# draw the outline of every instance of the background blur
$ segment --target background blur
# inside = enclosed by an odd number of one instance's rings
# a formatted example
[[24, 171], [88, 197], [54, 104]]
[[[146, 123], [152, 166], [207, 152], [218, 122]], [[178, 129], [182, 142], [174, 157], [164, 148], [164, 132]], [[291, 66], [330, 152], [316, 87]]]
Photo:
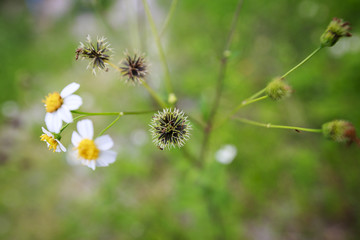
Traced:
[[[177, 149], [170, 151], [160, 151], [152, 143], [148, 128], [151, 115], [126, 116], [107, 132], [114, 138], [118, 158], [115, 163], [106, 168], [92, 169], [68, 164], [66, 154], [48, 151], [45, 143], [39, 141], [45, 114], [42, 100], [50, 92], [59, 91], [74, 80], [82, 85], [77, 92], [84, 100], [81, 111], [95, 112], [148, 110], [157, 107], [143, 87], [126, 86], [115, 71], [102, 72], [95, 76], [86, 67], [87, 61], [75, 61], [75, 51], [80, 41], [85, 42], [87, 34], [107, 37], [115, 51], [113, 59], [115, 63], [121, 61], [124, 49], [144, 51], [150, 64], [149, 84], [165, 97], [163, 72], [141, 1], [137, 0], [76, 1], [66, 0], [1, 0], [0, 5], [0, 125], [0, 239], [255, 239], [259, 240], [286, 239], [360, 239], [360, 152], [359, 147], [342, 145], [323, 139], [320, 134], [261, 128], [232, 121], [217, 130], [212, 136], [208, 165], [200, 170]], [[334, 47], [323, 50], [287, 78], [295, 91], [292, 97], [277, 103], [268, 100], [253, 104], [241, 110], [237, 115], [268, 123], [318, 128], [325, 122], [340, 118], [350, 120], [360, 132], [360, 56], [360, 0], [301, 0], [253, 1], [245, 0], [234, 37], [219, 115], [224, 114], [255, 92], [263, 88], [272, 77], [281, 75], [303, 59], [319, 45], [319, 38], [333, 17], [340, 17], [352, 23], [353, 38], [342, 39]], [[221, 54], [237, 1], [233, 0], [179, 0], [173, 16], [162, 38], [180, 107], [189, 115], [199, 118], [207, 115], [213, 98]], [[171, 5], [171, 0], [151, 0], [149, 5], [160, 30]], [[190, 154], [198, 155], [203, 133], [194, 125], [191, 140], [185, 145]], [[112, 121], [112, 117], [93, 116], [96, 134]], [[222, 164], [224, 156], [217, 151], [229, 144], [225, 155], [236, 151], [236, 158], [229, 164]], [[72, 124], [65, 132], [62, 142], [70, 148], [70, 135], [75, 128]]]

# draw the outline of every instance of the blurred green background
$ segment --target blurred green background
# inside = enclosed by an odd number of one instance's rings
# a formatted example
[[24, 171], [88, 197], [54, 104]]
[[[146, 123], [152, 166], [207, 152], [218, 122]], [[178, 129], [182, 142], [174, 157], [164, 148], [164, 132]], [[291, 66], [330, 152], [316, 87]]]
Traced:
[[[85, 101], [80, 110], [91, 112], [122, 111], [137, 111], [157, 108], [144, 88], [125, 85], [116, 71], [103, 72], [95, 76], [86, 68], [87, 61], [75, 62], [75, 50], [89, 33], [92, 37], [106, 36], [114, 49], [114, 63], [119, 62], [123, 56], [123, 51], [137, 49], [145, 53], [150, 64], [149, 84], [165, 98], [163, 71], [141, 1], [137, 0], [78, 1], [64, 0], [2, 0], [0, 4], [0, 66], [0, 239], [254, 239], [258, 240], [287, 239], [360, 239], [360, 150], [356, 145], [348, 146], [326, 140], [319, 134], [261, 128], [231, 121], [214, 132], [210, 144], [207, 164], [200, 168], [180, 150], [160, 151], [152, 144], [148, 127], [152, 115], [126, 116], [107, 132], [113, 137], [118, 157], [115, 163], [106, 168], [99, 168], [94, 171], [86, 167], [68, 165], [66, 153], [57, 154], [47, 150], [45, 143], [39, 141], [45, 114], [42, 100], [48, 93], [60, 90], [73, 81], [82, 84], [77, 93]], [[334, 47], [323, 50], [287, 78], [295, 91], [290, 99], [278, 102], [267, 100], [253, 104], [239, 111], [238, 116], [268, 123], [318, 128], [325, 122], [335, 119], [348, 119], [360, 130], [360, 76], [359, 72], [360, 64], [360, 0], [303, 0], [251, 1], [245, 0], [232, 44], [219, 115], [225, 114], [250, 95], [263, 88], [270, 79], [284, 73], [304, 58], [319, 45], [319, 38], [333, 17], [340, 17], [352, 23], [353, 38], [342, 39]], [[173, 16], [162, 39], [180, 107], [188, 114], [199, 119], [207, 115], [214, 96], [220, 58], [237, 1], [233, 0], [179, 0]], [[171, 0], [148, 0], [159, 30], [171, 6]], [[191, 139], [185, 146], [190, 155], [198, 156], [202, 139], [202, 130], [194, 125]], [[230, 164], [222, 164], [214, 158], [219, 149], [229, 144], [238, 151], [235, 158]], [[96, 134], [112, 121], [111, 117], [92, 117]], [[70, 135], [75, 128], [73, 123], [65, 132], [62, 142], [70, 149]]]

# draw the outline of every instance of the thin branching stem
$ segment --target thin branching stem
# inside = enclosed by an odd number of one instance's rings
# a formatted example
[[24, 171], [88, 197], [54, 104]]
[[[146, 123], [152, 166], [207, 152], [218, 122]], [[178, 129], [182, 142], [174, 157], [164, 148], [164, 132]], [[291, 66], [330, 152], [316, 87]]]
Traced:
[[268, 98], [268, 96], [262, 96], [257, 98], [245, 101], [244, 101], [240, 104], [234, 109], [225, 117], [217, 124], [213, 127], [215, 128], [219, 127], [223, 124], [228, 120], [242, 108], [245, 106], [249, 105], [249, 104], [257, 102]]
[[297, 131], [301, 131], [317, 133], [321, 133], [322, 131], [322, 129], [315, 129], [299, 127], [291, 126], [278, 125], [274, 125], [270, 123], [264, 123], [258, 122], [243, 118], [235, 117], [234, 118], [234, 119], [243, 123], [249, 124], [251, 125], [263, 127], [268, 128], [288, 129], [289, 129]]
[[98, 134], [98, 137], [102, 135], [111, 127], [120, 119], [120, 116], [121, 118], [124, 114], [121, 112], [120, 112], [115, 120], [112, 122]]
[[[141, 82], [142, 84], [152, 97], [158, 104], [161, 108], [166, 108], [166, 104], [165, 103], [158, 95], [146, 82], [147, 81], [141, 80]], [[121, 74], [122, 70], [119, 67], [112, 63], [113, 62], [108, 61], [107, 63], [116, 70], [120, 72]]]
[[163, 49], [158, 32], [152, 15], [149, 6], [147, 2], [147, 0], [142, 0], [145, 12], [147, 16], [150, 26], [154, 39], [158, 49], [159, 54], [165, 73], [165, 82], [168, 94], [170, 95], [170, 94], [174, 93], [173, 90], [170, 73], [168, 65]]
[[234, 14], [229, 33], [225, 43], [225, 45], [222, 53], [222, 57], [220, 63], [220, 67], [216, 85], [216, 90], [214, 99], [208, 120], [206, 125], [204, 129], [204, 136], [200, 153], [199, 161], [205, 160], [205, 155], [209, 141], [211, 131], [214, 118], [218, 109], [222, 93], [224, 82], [225, 75], [228, 59], [228, 54], [225, 53], [230, 50], [229, 48], [232, 41], [236, 26], [239, 16], [243, 1], [244, 0], [239, 0]]
[[169, 12], [164, 23], [161, 31], [160, 32], [160, 36], [159, 34], [160, 38], [164, 33], [166, 30], [173, 15], [177, 5], [178, 1], [179, 0], [173, 0], [171, 4]]

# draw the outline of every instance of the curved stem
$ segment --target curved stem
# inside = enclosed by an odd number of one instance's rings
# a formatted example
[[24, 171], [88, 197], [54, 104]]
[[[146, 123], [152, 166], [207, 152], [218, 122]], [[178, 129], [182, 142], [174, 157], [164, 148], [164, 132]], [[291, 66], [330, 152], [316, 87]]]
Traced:
[[169, 23], [171, 18], [172, 18], [174, 11], [176, 8], [176, 7], [178, 0], [173, 0], [171, 4], [169, 12], [164, 23], [161, 31], [160, 32], [160, 36], [159, 34], [160, 38], [164, 33]]
[[121, 111], [119, 114], [118, 112], [118, 117], [112, 122], [104, 129], [99, 133], [98, 137], [102, 135], [112, 126], [120, 119], [120, 117], [124, 115]]
[[266, 88], [265, 88], [261, 90], [256, 93], [250, 97], [244, 100], [243, 102], [247, 102], [259, 96], [265, 92], [266, 90]]
[[165, 73], [165, 81], [168, 94], [174, 93], [171, 81], [170, 73], [166, 58], [163, 50], [162, 46], [156, 27], [155, 23], [148, 5], [147, 0], [142, 0], [145, 12], [147, 16], [150, 26], [153, 36], [159, 52], [160, 57]]
[[228, 36], [226, 40], [224, 48], [222, 53], [222, 57], [220, 63], [220, 68], [217, 80], [215, 96], [214, 99], [207, 122], [206, 126], [204, 128], [204, 135], [202, 144], [200, 152], [199, 161], [205, 160], [205, 155], [209, 141], [212, 128], [213, 121], [219, 106], [220, 101], [222, 93], [224, 82], [228, 58], [228, 54], [224, 54], [229, 50], [231, 42], [232, 41], [236, 26], [239, 16], [243, 1], [244, 0], [239, 0], [235, 11]]
[[220, 126], [229, 119], [238, 111], [243, 107], [255, 102], [257, 102], [265, 99], [269, 97], [267, 95], [255, 99], [249, 100], [245, 100], [230, 112], [230, 114], [229, 114], [218, 123], [214, 128], [216, 128]]
[[281, 78], [284, 78], [299, 67], [306, 62], [313, 56], [321, 49], [323, 48], [321, 46], [316, 49], [308, 56], [298, 64], [283, 75]]
[[[111, 112], [95, 113], [83, 112], [74, 110], [70, 111], [73, 113], [86, 115], [87, 116], [103, 115], [107, 116], [105, 115], [135, 115], [146, 114], [155, 112], [155, 110], [147, 111], [129, 112]], [[75, 117], [74, 120], [76, 119]]]
[[[142, 85], [143, 85], [156, 102], [162, 107], [160, 108], [166, 108], [166, 104], [165, 103], [156, 93], [146, 82], [147, 81], [141, 80]], [[111, 62], [108, 61], [107, 63], [112, 67], [121, 73], [123, 71], [120, 68]]]
[[303, 131], [308, 132], [321, 133], [322, 131], [322, 129], [317, 129], [305, 128], [292, 126], [274, 125], [270, 124], [272, 123], [262, 123], [250, 120], [243, 118], [233, 118], [236, 120], [240, 121], [240, 122], [252, 125], [268, 128], [288, 129], [291, 129], [297, 131]]
[[160, 108], [166, 108], [167, 105], [166, 104], [155, 92], [147, 83], [145, 83], [147, 82], [142, 80], [141, 82], [142, 84], [146, 89], [149, 93], [159, 105], [160, 106], [162, 107]]
[[[60, 135], [72, 122], [70, 123], [68, 123], [62, 127], [59, 133]], [[86, 115], [81, 115], [79, 116], [78, 116], [74, 118], [73, 117], [73, 123], [74, 122], [79, 119], [88, 116]]]

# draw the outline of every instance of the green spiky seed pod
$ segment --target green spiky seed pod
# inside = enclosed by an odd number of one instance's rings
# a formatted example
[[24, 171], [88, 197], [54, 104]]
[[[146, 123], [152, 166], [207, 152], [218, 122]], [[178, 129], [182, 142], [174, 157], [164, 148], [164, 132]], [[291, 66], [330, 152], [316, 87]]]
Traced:
[[356, 135], [356, 131], [355, 128], [352, 123], [349, 122], [344, 120], [333, 120], [335, 121], [328, 122], [322, 125], [322, 129], [323, 135], [327, 138], [337, 142], [345, 142], [351, 144], [349, 143], [355, 142], [359, 144], [359, 140]]
[[341, 37], [349, 37], [353, 35], [348, 31], [351, 29], [349, 23], [337, 18], [333, 18], [333, 19], [330, 23], [325, 31], [320, 38], [321, 47], [330, 47], [334, 45]]
[[80, 42], [80, 45], [76, 51], [76, 59], [77, 61], [79, 57], [82, 59], [89, 59], [90, 61], [88, 68], [92, 68], [93, 73], [96, 74], [96, 69], [103, 70], [107, 71], [108, 70], [107, 66], [111, 56], [109, 55], [112, 51], [112, 49], [108, 47], [111, 46], [106, 42], [106, 38], [102, 37], [101, 38], [97, 38], [96, 47], [92, 42], [91, 38], [88, 34], [87, 38], [87, 42], [84, 43]]
[[266, 90], [266, 94], [273, 100], [277, 101], [282, 99], [291, 95], [291, 88], [283, 79], [278, 77], [279, 78], [275, 78], [267, 85]]
[[152, 134], [152, 138], [154, 143], [158, 148], [162, 150], [167, 148], [168, 150], [172, 147], [182, 147], [185, 143], [190, 137], [190, 133], [191, 127], [190, 123], [184, 113], [178, 109], [163, 109], [163, 111], [158, 113], [154, 115], [150, 124]]

